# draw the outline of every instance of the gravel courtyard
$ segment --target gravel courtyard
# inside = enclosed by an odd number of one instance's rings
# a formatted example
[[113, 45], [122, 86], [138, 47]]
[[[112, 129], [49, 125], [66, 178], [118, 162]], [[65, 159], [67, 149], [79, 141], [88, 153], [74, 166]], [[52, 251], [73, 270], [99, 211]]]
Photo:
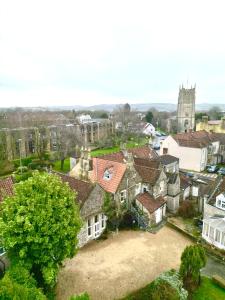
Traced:
[[181, 253], [186, 246], [191, 244], [190, 240], [171, 228], [165, 226], [156, 234], [139, 231], [122, 231], [115, 235], [111, 235], [106, 241], [94, 241], [82, 248], [74, 258], [66, 261], [65, 267], [60, 271], [57, 289], [57, 300], [68, 300], [71, 295], [87, 291], [93, 300], [101, 300], [118, 299], [133, 291], [142, 287], [150, 282], [162, 272], [169, 269], [179, 267]]

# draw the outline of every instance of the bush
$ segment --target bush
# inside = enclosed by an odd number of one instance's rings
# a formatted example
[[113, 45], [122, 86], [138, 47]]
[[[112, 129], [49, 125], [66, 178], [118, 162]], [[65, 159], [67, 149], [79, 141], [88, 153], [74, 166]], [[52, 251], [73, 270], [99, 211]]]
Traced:
[[225, 289], [225, 279], [218, 275], [214, 275], [213, 277], [212, 275], [212, 281], [217, 285], [224, 289]]
[[179, 208], [178, 213], [178, 214], [183, 217], [186, 218], [191, 218], [195, 216], [196, 214], [196, 213], [193, 203], [189, 202], [191, 201], [186, 200], [185, 201], [184, 200]]
[[178, 292], [166, 281], [161, 279], [158, 279], [152, 283], [151, 291], [149, 297], [150, 300], [166, 300], [164, 299], [171, 300], [180, 300], [180, 298]]
[[126, 212], [123, 217], [123, 218], [120, 223], [119, 228], [121, 229], [134, 228], [136, 226], [136, 222], [134, 222], [135, 220], [133, 216], [130, 212]]
[[85, 292], [86, 293], [83, 293], [79, 295], [75, 295], [70, 298], [70, 300], [90, 300], [90, 299], [89, 295]]
[[36, 281], [34, 279], [30, 274], [29, 271], [20, 265], [15, 265], [11, 267], [10, 267], [3, 278], [0, 282], [0, 299], [3, 300], [17, 299], [18, 300], [45, 300], [47, 299], [40, 289], [38, 289], [36, 285]]

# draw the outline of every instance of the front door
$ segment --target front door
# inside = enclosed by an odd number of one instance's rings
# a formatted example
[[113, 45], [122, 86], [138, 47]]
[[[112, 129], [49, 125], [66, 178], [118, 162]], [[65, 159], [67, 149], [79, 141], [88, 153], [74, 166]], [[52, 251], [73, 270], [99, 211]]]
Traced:
[[162, 218], [162, 208], [160, 208], [156, 210], [155, 214], [156, 220], [156, 224], [160, 222], [161, 222]]

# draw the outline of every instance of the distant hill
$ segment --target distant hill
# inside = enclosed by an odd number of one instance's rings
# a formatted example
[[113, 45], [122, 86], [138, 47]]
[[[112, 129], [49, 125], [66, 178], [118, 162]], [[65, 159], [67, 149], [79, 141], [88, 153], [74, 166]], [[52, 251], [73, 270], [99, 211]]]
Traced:
[[[119, 104], [98, 104], [100, 105], [86, 106], [77, 105], [71, 106], [60, 106], [38, 107], [25, 107], [22, 109], [27, 110], [31, 110], [35, 111], [40, 110], [44, 111], [47, 110], [51, 111], [66, 110], [88, 110], [93, 111], [98, 110], [113, 111], [117, 106], [118, 108]], [[136, 110], [145, 112], [152, 108], [154, 108], [158, 110], [159, 111], [166, 111], [171, 112], [176, 111], [177, 107], [177, 105], [172, 103], [137, 103], [135, 104], [131, 104], [131, 108]], [[217, 106], [221, 108], [224, 112], [225, 110], [225, 104], [218, 103], [202, 103], [200, 104], [196, 104], [196, 110], [199, 111], [206, 111], [213, 107], [213, 106]], [[0, 108], [0, 111], [3, 111], [7, 108]], [[10, 108], [13, 109], [17, 109], [15, 108]]]

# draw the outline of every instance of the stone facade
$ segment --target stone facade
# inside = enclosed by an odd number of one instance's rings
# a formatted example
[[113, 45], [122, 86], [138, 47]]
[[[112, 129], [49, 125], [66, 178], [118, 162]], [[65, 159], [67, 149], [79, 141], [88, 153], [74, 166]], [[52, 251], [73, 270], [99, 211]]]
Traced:
[[196, 126], [196, 131], [204, 130], [208, 132], [223, 133], [225, 133], [225, 117], [224, 117], [220, 120], [214, 120], [210, 121], [208, 120], [208, 116], [203, 116], [202, 119], [202, 121], [197, 123]]
[[68, 134], [75, 139], [80, 146], [85, 146], [87, 147], [92, 144], [110, 136], [114, 133], [114, 123], [109, 120], [105, 120], [101, 122], [92, 122], [85, 124], [73, 124], [53, 125], [45, 127], [16, 128], [14, 129], [0, 129], [1, 147], [0, 147], [2, 159], [6, 159], [10, 160], [18, 158], [21, 156], [22, 158], [38, 153], [39, 149], [53, 152], [59, 150], [60, 144], [62, 140], [60, 135]]
[[[102, 208], [104, 201], [104, 192], [102, 188], [98, 185], [96, 185], [89, 196], [87, 200], [86, 200], [81, 208], [80, 213], [81, 216], [83, 221], [83, 225], [80, 231], [78, 236], [79, 242], [79, 247], [81, 247], [91, 240], [95, 239], [96, 238], [101, 235], [104, 230], [106, 226], [106, 218], [103, 213]], [[88, 220], [90, 220], [90, 228], [91, 226], [90, 234], [88, 234]], [[97, 215], [98, 217], [98, 225], [96, 225], [94, 220]], [[94, 226], [98, 226], [98, 230], [96, 231]], [[104, 226], [102, 226], [102, 222], [104, 219]]]
[[194, 130], [195, 126], [195, 86], [194, 88], [186, 89], [182, 86], [179, 90], [178, 102], [177, 115], [177, 132], [186, 132], [190, 130]]

